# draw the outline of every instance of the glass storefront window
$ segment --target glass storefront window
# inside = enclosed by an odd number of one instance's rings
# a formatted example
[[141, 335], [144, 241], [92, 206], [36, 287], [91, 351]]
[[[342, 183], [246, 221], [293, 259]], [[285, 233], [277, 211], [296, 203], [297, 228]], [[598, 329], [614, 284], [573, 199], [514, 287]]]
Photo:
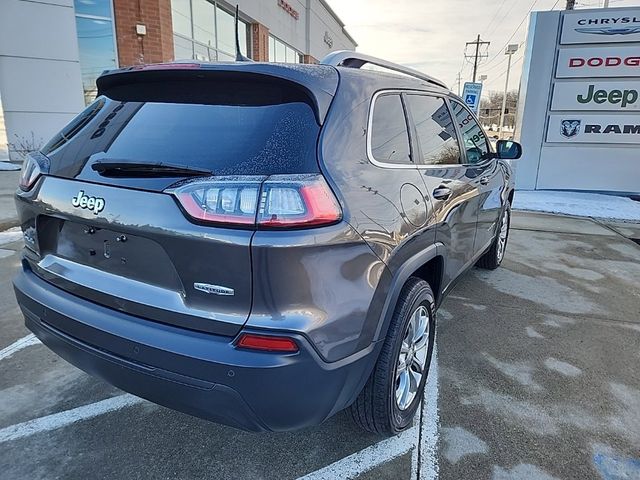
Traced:
[[280, 41], [276, 41], [275, 50], [275, 62], [286, 62], [286, 45]]
[[296, 50], [273, 36], [269, 36], [269, 61], [281, 63], [301, 63], [301, 54]]
[[174, 35], [174, 59], [179, 60], [192, 59], [194, 55], [193, 44], [190, 40], [185, 39], [177, 35]]
[[194, 39], [210, 47], [216, 47], [215, 30], [215, 7], [206, 0], [193, 0], [192, 4], [193, 10], [193, 31]]
[[178, 34], [183, 35], [190, 38], [192, 35], [192, 21], [190, 0], [171, 0], [173, 31]]
[[215, 51], [210, 49], [203, 45], [196, 43], [194, 45], [194, 57], [196, 60], [208, 62], [209, 61], [215, 61]]
[[97, 91], [96, 84], [96, 79], [103, 71], [117, 68], [117, 63], [113, 22], [112, 17], [111, 0], [75, 0], [74, 4], [75, 8], [80, 63], [85, 103], [89, 104], [95, 99]]
[[217, 6], [216, 17], [218, 37], [218, 50], [231, 54], [235, 53], [235, 20], [233, 16]]
[[227, 54], [221, 51], [219, 51], [218, 54], [218, 61], [225, 62], [231, 62], [235, 61], [235, 57], [236, 56]]
[[268, 41], [269, 45], [269, 61], [274, 62], [275, 60], [275, 41], [274, 37], [270, 36]]
[[74, 0], [75, 14], [78, 15], [84, 15], [98, 17], [104, 17], [111, 18], [111, 0]]
[[[173, 19], [174, 45], [175, 59], [195, 59], [201, 61], [235, 61], [235, 16], [220, 7], [212, 0], [171, 0]], [[245, 55], [250, 56], [248, 48], [249, 24], [239, 20], [239, 40], [241, 52]]]
[[296, 51], [288, 47], [287, 46], [286, 55], [286, 62], [289, 63], [298, 63], [298, 55]]

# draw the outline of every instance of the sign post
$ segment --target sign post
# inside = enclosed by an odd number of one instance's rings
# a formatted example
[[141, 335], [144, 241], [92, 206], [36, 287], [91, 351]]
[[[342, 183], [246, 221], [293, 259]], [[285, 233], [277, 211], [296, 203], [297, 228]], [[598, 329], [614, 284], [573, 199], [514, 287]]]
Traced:
[[465, 82], [463, 91], [462, 98], [467, 106], [477, 115], [479, 108], [482, 89], [482, 83]]

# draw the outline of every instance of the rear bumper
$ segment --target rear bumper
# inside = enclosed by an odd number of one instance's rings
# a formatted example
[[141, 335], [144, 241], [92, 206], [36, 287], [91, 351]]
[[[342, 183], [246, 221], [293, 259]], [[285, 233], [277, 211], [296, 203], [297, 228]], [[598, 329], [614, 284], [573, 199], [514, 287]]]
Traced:
[[37, 277], [27, 266], [22, 269], [14, 279], [15, 292], [27, 326], [46, 346], [74, 365], [124, 390], [164, 406], [216, 422], [251, 431], [283, 431], [317, 425], [352, 402], [368, 378], [379, 348], [375, 345], [339, 362], [327, 363], [322, 360], [304, 336], [292, 334], [301, 349], [298, 353], [286, 355], [235, 349], [231, 338], [182, 329], [146, 320], [89, 302], [66, 292]]

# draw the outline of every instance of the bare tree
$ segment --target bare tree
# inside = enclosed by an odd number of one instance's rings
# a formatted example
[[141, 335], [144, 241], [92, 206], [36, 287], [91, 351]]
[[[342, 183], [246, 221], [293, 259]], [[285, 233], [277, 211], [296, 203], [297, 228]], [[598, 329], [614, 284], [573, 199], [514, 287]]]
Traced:
[[[479, 111], [479, 118], [484, 127], [489, 129], [496, 128], [500, 120], [500, 114], [502, 106], [503, 92], [497, 91], [492, 91], [482, 98]], [[516, 113], [518, 102], [518, 92], [515, 90], [507, 92], [505, 122], [505, 127], [514, 129]]]
[[36, 139], [34, 132], [32, 130], [30, 136], [23, 136], [16, 134], [14, 136], [16, 140], [8, 143], [9, 150], [14, 152], [19, 155], [21, 159], [30, 153], [41, 149], [43, 144], [42, 138]]

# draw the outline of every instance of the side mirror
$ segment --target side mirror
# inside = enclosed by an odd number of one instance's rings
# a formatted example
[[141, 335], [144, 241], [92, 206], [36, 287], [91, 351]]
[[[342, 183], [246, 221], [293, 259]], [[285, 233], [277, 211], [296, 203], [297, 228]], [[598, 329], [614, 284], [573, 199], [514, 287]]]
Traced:
[[496, 144], [496, 148], [497, 152], [496, 156], [500, 159], [512, 160], [519, 159], [522, 154], [522, 148], [520, 144], [516, 142], [509, 140], [498, 140]]

